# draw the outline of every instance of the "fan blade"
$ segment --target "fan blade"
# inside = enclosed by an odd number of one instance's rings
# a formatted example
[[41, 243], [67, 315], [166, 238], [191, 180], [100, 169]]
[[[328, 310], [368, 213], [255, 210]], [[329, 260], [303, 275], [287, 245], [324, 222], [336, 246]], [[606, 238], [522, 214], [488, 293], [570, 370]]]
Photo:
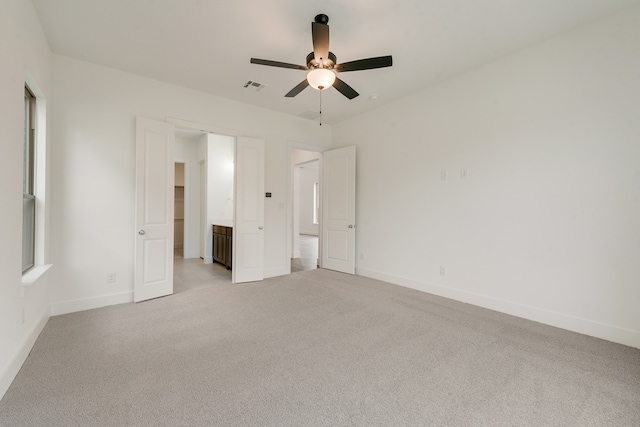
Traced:
[[322, 60], [327, 60], [329, 56], [329, 26], [325, 24], [320, 23], [312, 22], [312, 35], [315, 61], [319, 64], [323, 64]]
[[336, 72], [340, 72], [355, 71], [373, 69], [387, 67], [392, 66], [392, 56], [383, 56], [379, 57], [357, 60], [344, 63], [336, 65], [334, 69]]
[[335, 88], [346, 97], [350, 100], [360, 95], [353, 89], [353, 88], [346, 83], [340, 79], [336, 77], [333, 87]]
[[309, 86], [309, 83], [307, 79], [305, 79], [299, 84], [286, 94], [285, 97], [294, 97], [297, 95], [308, 86]]
[[275, 61], [252, 58], [251, 57], [250, 62], [254, 64], [269, 66], [284, 68], [304, 70], [308, 70], [309, 69], [305, 66]]

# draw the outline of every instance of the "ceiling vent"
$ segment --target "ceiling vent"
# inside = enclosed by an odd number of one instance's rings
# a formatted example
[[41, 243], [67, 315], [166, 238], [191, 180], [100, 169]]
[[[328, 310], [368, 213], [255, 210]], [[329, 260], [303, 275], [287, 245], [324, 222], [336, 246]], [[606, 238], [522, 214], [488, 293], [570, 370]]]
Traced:
[[252, 89], [256, 91], [257, 92], [264, 88], [265, 86], [266, 85], [253, 81], [249, 81], [244, 84], [244, 88], [247, 89]]

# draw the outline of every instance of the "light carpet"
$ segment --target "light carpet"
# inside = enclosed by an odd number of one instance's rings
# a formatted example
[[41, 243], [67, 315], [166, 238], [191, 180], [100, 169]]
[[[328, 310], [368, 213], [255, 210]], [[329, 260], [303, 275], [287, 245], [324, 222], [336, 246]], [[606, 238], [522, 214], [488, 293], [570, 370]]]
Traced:
[[201, 288], [138, 304], [125, 304], [50, 318], [18, 376], [0, 403], [0, 425], [5, 426], [464, 426], [487, 425], [640, 426], [640, 350], [635, 349], [366, 278], [322, 270], [314, 270], [247, 284]]

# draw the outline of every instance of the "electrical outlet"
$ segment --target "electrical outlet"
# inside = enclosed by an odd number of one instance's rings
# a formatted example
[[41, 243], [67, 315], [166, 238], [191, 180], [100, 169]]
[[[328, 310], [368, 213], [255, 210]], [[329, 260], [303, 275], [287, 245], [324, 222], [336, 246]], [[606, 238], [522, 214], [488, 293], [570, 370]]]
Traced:
[[446, 267], [444, 266], [440, 266], [440, 275], [442, 276], [446, 276]]
[[116, 273], [107, 273], [107, 283], [112, 283], [116, 282]]
[[442, 181], [446, 181], [448, 177], [447, 175], [448, 175], [446, 170], [442, 170], [440, 176]]
[[460, 171], [460, 175], [461, 179], [465, 179], [468, 178], [468, 169], [466, 168], [462, 168]]

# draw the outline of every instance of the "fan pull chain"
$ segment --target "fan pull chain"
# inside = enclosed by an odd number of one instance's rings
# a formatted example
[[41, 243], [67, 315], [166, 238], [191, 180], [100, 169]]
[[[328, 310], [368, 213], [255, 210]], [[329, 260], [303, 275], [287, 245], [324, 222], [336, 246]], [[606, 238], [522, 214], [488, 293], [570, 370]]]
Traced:
[[322, 90], [320, 90], [320, 105], [319, 109], [320, 119], [320, 126], [322, 126]]

